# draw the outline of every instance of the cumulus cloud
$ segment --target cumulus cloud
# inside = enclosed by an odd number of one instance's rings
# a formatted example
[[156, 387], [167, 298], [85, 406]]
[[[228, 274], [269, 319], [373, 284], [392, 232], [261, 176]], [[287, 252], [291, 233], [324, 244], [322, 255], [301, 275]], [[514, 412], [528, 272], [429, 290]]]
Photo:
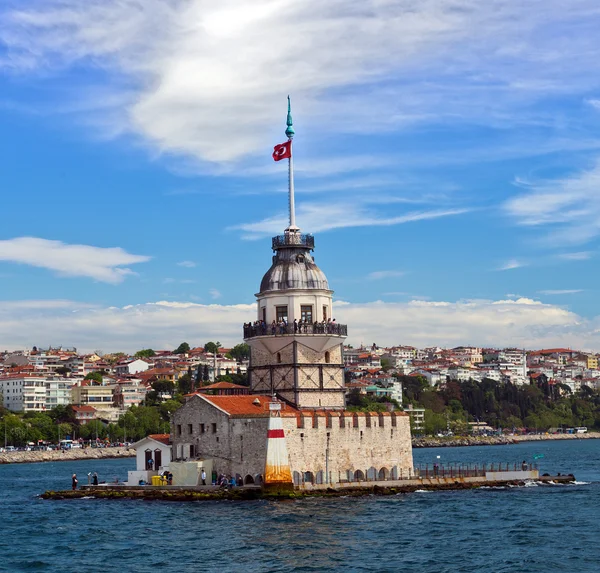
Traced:
[[[113, 97], [89, 95], [91, 103], [118, 132], [123, 125], [164, 151], [185, 154], [211, 162], [227, 162], [264, 148], [273, 139], [264, 126], [274, 125], [273, 110], [280, 109], [291, 85], [295, 92], [299, 116], [329, 132], [378, 132], [433, 118], [491, 123], [505, 127], [508, 122], [552, 122], [556, 117], [539, 112], [532, 119], [529, 104], [550, 94], [591, 94], [600, 64], [596, 52], [597, 10], [596, 0], [571, 0], [566, 18], [563, 0], [488, 0], [434, 0], [383, 2], [302, 0], [286, 4], [285, 11], [273, 0], [229, 0], [218, 3], [207, 0], [29, 0], [1, 13], [0, 40], [7, 48], [0, 66], [28, 73], [59, 69], [90, 61], [105, 72], [103, 79], [115, 93]], [[116, 113], [104, 103], [113, 99], [124, 112]]]
[[[600, 349], [598, 320], [588, 321], [561, 307], [524, 298], [516, 300], [485, 300], [452, 302], [430, 301], [352, 303], [339, 301], [334, 304], [336, 322], [350, 325], [348, 342], [355, 345], [377, 343], [381, 345], [400, 344], [454, 346], [462, 344], [474, 344], [486, 346], [501, 346], [514, 345], [527, 348], [563, 346], [594, 350]], [[132, 351], [147, 347], [172, 349], [183, 340], [195, 345], [217, 338], [227, 346], [239, 343], [242, 337], [241, 325], [256, 318], [256, 306], [252, 304], [226, 305], [163, 301], [119, 307], [104, 307], [67, 301], [0, 301], [0, 337], [10, 349], [53, 344], [73, 345], [84, 351], [99, 348], [105, 351]]]
[[104, 248], [86, 245], [68, 244], [58, 241], [29, 237], [18, 238], [0, 241], [0, 261], [24, 264], [56, 271], [59, 275], [87, 277], [103, 282], [115, 284], [122, 282], [126, 276], [134, 273], [126, 265], [130, 265], [149, 261], [151, 257], [131, 254], [118, 247], [112, 248]]

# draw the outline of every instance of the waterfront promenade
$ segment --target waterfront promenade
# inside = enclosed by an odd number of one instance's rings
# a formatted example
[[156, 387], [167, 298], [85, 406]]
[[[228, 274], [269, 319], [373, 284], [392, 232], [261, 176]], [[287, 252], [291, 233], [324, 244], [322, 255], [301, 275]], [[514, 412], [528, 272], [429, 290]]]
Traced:
[[[589, 432], [585, 434], [548, 434], [504, 436], [469, 436], [435, 437], [413, 438], [412, 442], [413, 448], [442, 447], [480, 446], [489, 445], [506, 445], [532, 441], [600, 439], [600, 432]], [[99, 459], [133, 457], [136, 451], [132, 448], [116, 447], [114, 448], [80, 448], [67, 450], [39, 451], [21, 451], [0, 453], [0, 464], [69, 461], [89, 459]]]
[[566, 440], [596, 439], [600, 438], [600, 432], [590, 432], [583, 434], [544, 434], [522, 435], [490, 436], [454, 436], [432, 437], [413, 438], [412, 442], [413, 448], [442, 447], [477, 446], [492, 445], [506, 445], [532, 441]]
[[77, 448], [65, 450], [39, 451], [26, 451], [4, 452], [0, 453], [0, 464], [21, 463], [51, 462], [62, 461], [73, 461], [89, 459], [102, 459], [132, 457], [136, 456], [134, 448], [118, 447], [110, 447], [108, 448]]

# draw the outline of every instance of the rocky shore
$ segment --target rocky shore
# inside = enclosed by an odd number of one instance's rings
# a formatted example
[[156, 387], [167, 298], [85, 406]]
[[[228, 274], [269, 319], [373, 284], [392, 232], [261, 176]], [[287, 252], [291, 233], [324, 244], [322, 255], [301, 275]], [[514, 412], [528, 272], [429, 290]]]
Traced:
[[526, 441], [563, 440], [595, 439], [600, 438], [600, 432], [591, 432], [584, 434], [550, 434], [528, 435], [500, 436], [461, 436], [413, 438], [412, 443], [413, 448], [440, 447], [479, 446], [490, 445], [502, 445], [513, 444]]
[[0, 464], [19, 463], [53, 462], [60, 461], [72, 461], [88, 459], [97, 459], [116, 458], [131, 457], [135, 456], [135, 452], [134, 448], [117, 447], [113, 448], [79, 448], [67, 450], [37, 451], [21, 451], [0, 453]]

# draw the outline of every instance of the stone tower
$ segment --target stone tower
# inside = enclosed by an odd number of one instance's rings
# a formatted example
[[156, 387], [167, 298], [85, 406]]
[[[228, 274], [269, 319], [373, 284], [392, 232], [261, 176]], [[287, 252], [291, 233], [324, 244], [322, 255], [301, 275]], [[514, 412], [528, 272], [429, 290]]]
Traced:
[[[275, 148], [274, 159], [289, 158], [289, 201], [290, 223], [283, 235], [272, 238], [273, 260], [271, 267], [263, 277], [257, 297], [258, 316], [255, 323], [244, 328], [244, 338], [251, 348], [249, 373], [251, 393], [276, 395], [283, 400], [301, 409], [341, 409], [345, 408], [343, 342], [347, 334], [347, 327], [333, 322], [332, 309], [332, 291], [324, 274], [315, 263], [312, 254], [314, 250], [314, 236], [300, 233], [295, 224], [292, 149], [293, 131], [289, 102], [286, 134], [289, 142]], [[282, 149], [285, 145], [286, 149], [282, 158]]]

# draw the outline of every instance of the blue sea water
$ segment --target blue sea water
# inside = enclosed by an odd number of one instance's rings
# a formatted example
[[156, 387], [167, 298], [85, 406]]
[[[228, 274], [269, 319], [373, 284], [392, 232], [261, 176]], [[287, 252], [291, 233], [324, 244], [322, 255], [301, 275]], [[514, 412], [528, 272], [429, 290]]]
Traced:
[[412, 493], [390, 497], [315, 499], [279, 502], [153, 502], [126, 500], [113, 501], [92, 499], [47, 501], [36, 496], [47, 489], [69, 489], [72, 472], [85, 482], [87, 473], [97, 471], [101, 480], [125, 479], [134, 459], [0, 465], [0, 572], [40, 571], [56, 573], [135, 572], [306, 572], [310, 571], [456, 573], [461, 572], [522, 573], [600, 573], [600, 546], [597, 541], [600, 500], [600, 439], [481, 447], [414, 450], [415, 464], [515, 462], [543, 453], [540, 471], [574, 473], [579, 484], [465, 491]]

